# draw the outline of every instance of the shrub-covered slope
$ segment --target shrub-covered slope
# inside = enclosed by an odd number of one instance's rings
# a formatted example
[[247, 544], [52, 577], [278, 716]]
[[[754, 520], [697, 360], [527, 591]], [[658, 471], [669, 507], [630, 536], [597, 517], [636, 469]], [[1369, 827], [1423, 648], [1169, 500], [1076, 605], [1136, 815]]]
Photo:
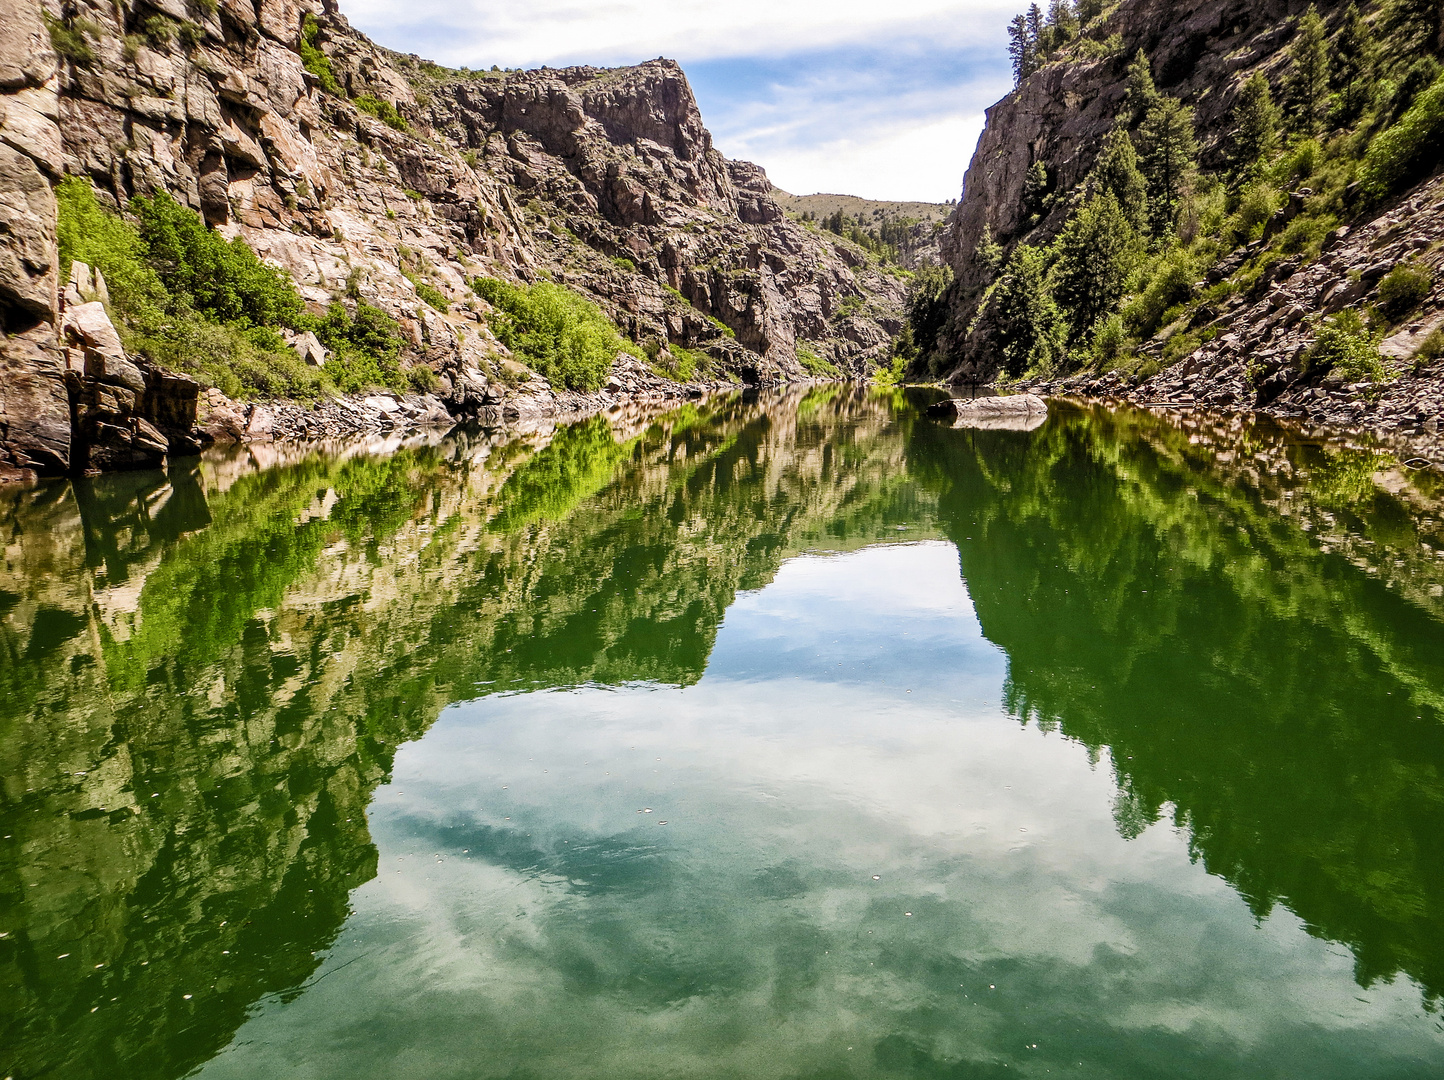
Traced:
[[[1012, 29], [1017, 88], [991, 110], [944, 245], [956, 281], [936, 303], [912, 304], [920, 367], [964, 377], [1068, 378], [1115, 392], [1132, 387], [1143, 399], [1170, 397], [1213, 405], [1267, 407], [1286, 414], [1351, 420], [1375, 427], [1412, 427], [1441, 406], [1433, 365], [1444, 349], [1431, 333], [1444, 320], [1437, 284], [1444, 255], [1444, 191], [1427, 180], [1444, 160], [1444, 18], [1437, 0], [1367, 0], [1363, 3], [1123, 0], [1115, 4], [1056, 5], [1051, 17], [1020, 17]], [[1355, 411], [1322, 407], [1321, 392], [1333, 404], [1358, 403]]]

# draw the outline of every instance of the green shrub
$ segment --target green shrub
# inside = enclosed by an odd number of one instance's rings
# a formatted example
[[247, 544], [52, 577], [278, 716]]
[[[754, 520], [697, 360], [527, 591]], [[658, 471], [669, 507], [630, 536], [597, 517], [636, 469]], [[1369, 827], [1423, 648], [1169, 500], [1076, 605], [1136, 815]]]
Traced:
[[1163, 325], [1164, 316], [1176, 305], [1185, 301], [1190, 297], [1195, 279], [1195, 270], [1187, 254], [1183, 250], [1175, 249], [1162, 258], [1155, 266], [1145, 288], [1123, 309], [1123, 318], [1128, 329], [1141, 339], [1151, 336]]
[[1410, 261], [1394, 267], [1381, 281], [1378, 287], [1379, 304], [1385, 313], [1395, 320], [1400, 319], [1420, 305], [1432, 292], [1434, 283], [1432, 274], [1426, 266]]
[[889, 389], [900, 386], [904, 383], [909, 362], [909, 357], [898, 351], [887, 364], [879, 365], [873, 376], [873, 383], [880, 388]]
[[678, 381], [686, 382], [700, 374], [709, 373], [713, 363], [712, 357], [703, 351], [688, 349], [676, 343], [670, 343], [667, 348], [672, 357], [671, 365], [665, 365], [662, 369], [667, 376]]
[[1231, 223], [1235, 243], [1252, 241], [1261, 235], [1264, 226], [1278, 208], [1282, 200], [1280, 193], [1268, 183], [1258, 182], [1247, 185], [1242, 191], [1239, 204]]
[[1124, 354], [1128, 344], [1128, 338], [1121, 315], [1114, 313], [1100, 319], [1094, 328], [1091, 349], [1091, 358], [1098, 365], [1105, 368], [1113, 366]]
[[[388, 126], [398, 131], [405, 132], [409, 130], [407, 123], [390, 102], [378, 98], [370, 94], [362, 94], [353, 99], [353, 104], [360, 110], [380, 120]], [[413, 194], [408, 191], [408, 195]]]
[[1279, 250], [1286, 254], [1303, 254], [1310, 258], [1316, 256], [1321, 248], [1323, 239], [1337, 223], [1336, 219], [1311, 216], [1301, 216], [1294, 219], [1281, 235], [1278, 244]]
[[343, 90], [336, 78], [328, 57], [320, 49], [317, 43], [320, 28], [314, 15], [307, 13], [303, 20], [300, 42], [300, 53], [304, 68], [317, 78], [323, 90], [338, 97], [344, 96]]
[[246, 331], [206, 320], [193, 312], [169, 318], [161, 332], [126, 333], [126, 347], [163, 367], [190, 374], [236, 398], [277, 397], [309, 400], [333, 392], [334, 386], [324, 371], [308, 365], [272, 331], [256, 328]]
[[1366, 195], [1377, 200], [1411, 184], [1429, 173], [1444, 156], [1444, 77], [1424, 91], [1396, 124], [1374, 138], [1367, 151], [1360, 172], [1361, 186]]
[[1421, 93], [1428, 89], [1440, 76], [1441, 70], [1439, 62], [1431, 56], [1422, 56], [1414, 60], [1394, 86], [1394, 91], [1389, 102], [1389, 120], [1396, 120], [1406, 112], [1415, 102]]
[[1382, 357], [1378, 350], [1378, 337], [1367, 328], [1361, 316], [1356, 311], [1346, 310], [1328, 320], [1317, 332], [1315, 342], [1306, 357], [1306, 368], [1310, 371], [1330, 371], [1351, 382], [1366, 381], [1378, 383], [1385, 379]]
[[416, 276], [412, 274], [406, 274], [407, 279], [412, 283], [419, 298], [436, 310], [443, 313], [447, 311], [450, 305], [450, 301], [440, 290]]
[[1432, 331], [1425, 339], [1416, 352], [1413, 359], [1416, 368], [1432, 362], [1444, 356], [1444, 325]]
[[833, 379], [840, 377], [841, 373], [833, 363], [817, 355], [807, 344], [800, 342], [796, 346], [795, 354], [799, 362], [807, 372], [816, 378]]
[[499, 339], [523, 362], [555, 384], [583, 392], [599, 389], [619, 352], [638, 353], [596, 305], [561, 286], [546, 282], [524, 287], [481, 276], [473, 281], [473, 290], [498, 310], [488, 321]]
[[169, 298], [166, 288], [155, 271], [146, 261], [146, 246], [138, 230], [114, 212], [100, 206], [89, 180], [71, 175], [57, 185], [57, 231], [62, 281], [67, 279], [71, 262], [77, 260], [98, 268], [105, 277], [115, 311], [128, 319], [158, 323]]
[[47, 27], [52, 47], [61, 58], [79, 66], [89, 66], [95, 62], [96, 56], [86, 37], [87, 31], [91, 37], [100, 38], [99, 28], [88, 20], [62, 20], [42, 12]]
[[636, 273], [636, 264], [629, 258], [619, 256], [613, 258], [612, 261], [617, 267], [628, 273]]
[[148, 16], [139, 22], [138, 27], [139, 32], [149, 43], [154, 49], [163, 49], [176, 37], [177, 24], [174, 20], [163, 14], [157, 13]]
[[407, 384], [398, 360], [402, 342], [400, 329], [395, 319], [382, 310], [357, 300], [353, 316], [340, 301], [331, 303], [323, 317], [311, 321], [311, 327], [332, 355], [325, 366], [326, 373], [342, 392], [359, 392], [375, 388], [387, 388], [401, 392]]
[[[164, 193], [131, 200], [138, 226], [101, 205], [86, 178], [68, 177], [57, 186], [57, 228], [62, 266], [76, 259], [98, 268], [105, 277], [125, 347], [167, 368], [193, 374], [233, 397], [276, 396], [309, 398], [339, 389], [353, 391], [379, 386], [401, 389], [406, 385], [398, 361], [402, 338], [396, 321], [380, 310], [360, 302], [354, 317], [338, 302], [320, 320], [306, 315], [293, 283], [283, 272], [264, 265], [240, 238], [229, 242], [205, 226], [199, 216]], [[323, 372], [306, 365], [277, 333], [279, 327], [314, 330], [334, 355]]]
[[170, 294], [172, 306], [189, 306], [219, 322], [239, 326], [271, 326], [298, 327], [303, 305], [292, 281], [284, 272], [264, 264], [240, 237], [228, 242], [205, 224], [198, 215], [163, 191], [148, 197], [137, 196], [130, 205], [137, 217], [149, 264], [155, 268]]
[[418, 393], [432, 393], [442, 385], [436, 373], [429, 367], [423, 364], [419, 364], [407, 370], [406, 375], [409, 386]]

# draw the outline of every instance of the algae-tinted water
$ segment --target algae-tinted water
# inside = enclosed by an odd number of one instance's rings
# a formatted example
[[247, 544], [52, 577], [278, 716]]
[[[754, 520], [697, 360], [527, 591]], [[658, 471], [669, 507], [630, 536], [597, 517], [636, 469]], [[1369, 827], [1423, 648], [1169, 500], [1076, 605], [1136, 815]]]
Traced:
[[555, 430], [458, 434], [427, 445], [211, 458], [152, 473], [3, 492], [0, 628], [0, 1076], [73, 1078], [906, 1077], [1432, 1077], [1444, 1072], [1444, 559], [1440, 491], [1376, 451], [1300, 445], [1278, 430], [1058, 406], [1037, 432], [956, 431], [921, 417], [916, 400], [828, 389], [801, 396], [711, 402], [648, 420], [598, 418]]

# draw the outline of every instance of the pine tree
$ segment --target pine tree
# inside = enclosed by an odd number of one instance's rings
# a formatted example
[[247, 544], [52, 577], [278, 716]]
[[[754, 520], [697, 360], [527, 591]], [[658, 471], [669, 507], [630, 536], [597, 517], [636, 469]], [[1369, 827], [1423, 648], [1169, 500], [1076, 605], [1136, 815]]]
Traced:
[[1157, 102], [1160, 96], [1155, 85], [1149, 59], [1141, 48], [1128, 66], [1124, 112], [1126, 122], [1129, 127], [1137, 126]]
[[1042, 10], [1037, 3], [1032, 3], [1026, 14], [1026, 21], [1028, 36], [1040, 64], [1046, 51], [1043, 47], [1047, 26]]
[[1253, 172], [1270, 158], [1277, 148], [1279, 139], [1280, 113], [1272, 98], [1268, 81], [1262, 73], [1256, 71], [1245, 83], [1240, 92], [1233, 116], [1234, 123], [1230, 155], [1233, 166], [1241, 177]]
[[1091, 21], [1101, 15], [1104, 7], [1104, 0], [1079, 0], [1076, 6], [1078, 20], [1081, 25], [1086, 27]]
[[1162, 94], [1145, 117], [1139, 131], [1140, 157], [1148, 188], [1151, 223], [1155, 235], [1165, 235], [1173, 229], [1180, 203], [1189, 190], [1196, 167], [1197, 148], [1192, 109], [1184, 106], [1175, 98]]
[[1009, 27], [1010, 42], [1009, 53], [1012, 61], [1015, 84], [1017, 86], [1037, 69], [1037, 53], [1036, 46], [1029, 34], [1026, 16], [1018, 15], [1012, 21]]
[[1078, 19], [1069, 0], [1051, 0], [1048, 13], [1047, 23], [1052, 32], [1054, 49], [1074, 39], [1078, 32]]
[[1326, 27], [1316, 8], [1312, 5], [1300, 21], [1298, 33], [1289, 49], [1290, 72], [1288, 82], [1291, 126], [1301, 134], [1312, 136], [1321, 133], [1328, 118], [1329, 90], [1329, 57]]
[[1002, 355], [1003, 369], [1011, 376], [1019, 376], [1030, 370], [1046, 371], [1052, 368], [1062, 355], [1066, 334], [1066, 328], [1047, 281], [1047, 255], [1039, 248], [1023, 245], [1015, 251], [993, 291], [990, 307], [992, 325], [991, 340]]
[[982, 234], [977, 245], [974, 250], [974, 259], [983, 271], [987, 280], [991, 281], [995, 277], [1002, 265], [1004, 257], [1003, 249], [994, 239], [990, 226], [985, 224]]
[[1047, 167], [1040, 159], [1031, 166], [1025, 178], [1023, 193], [1023, 211], [1026, 218], [1036, 219], [1042, 215], [1047, 208], [1050, 183]]
[[1111, 194], [1125, 217], [1135, 230], [1142, 231], [1146, 225], [1148, 205], [1146, 180], [1139, 168], [1137, 152], [1126, 130], [1120, 125], [1112, 129], [1105, 139], [1088, 181], [1087, 189], [1090, 196], [1105, 193]]
[[1100, 318], [1110, 312], [1123, 297], [1142, 256], [1143, 245], [1138, 232], [1110, 190], [1092, 196], [1070, 219], [1056, 242], [1057, 260], [1054, 268], [1055, 296], [1069, 324], [1072, 341], [1081, 340], [1089, 333]]
[[1337, 95], [1338, 122], [1346, 126], [1352, 124], [1360, 117], [1372, 93], [1377, 55], [1377, 45], [1370, 25], [1361, 15], [1356, 4], [1351, 4], [1345, 13], [1344, 20], [1333, 54], [1336, 58], [1331, 71], [1331, 84]]

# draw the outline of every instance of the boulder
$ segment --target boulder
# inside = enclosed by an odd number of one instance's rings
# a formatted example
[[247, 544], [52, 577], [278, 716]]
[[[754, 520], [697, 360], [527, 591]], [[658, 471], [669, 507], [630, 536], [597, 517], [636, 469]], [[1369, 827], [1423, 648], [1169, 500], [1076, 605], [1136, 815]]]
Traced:
[[971, 399], [948, 399], [930, 406], [928, 416], [952, 421], [952, 427], [982, 430], [1004, 430], [1031, 431], [1042, 425], [1047, 420], [1047, 405], [1043, 398], [1033, 394], [1021, 394]]
[[289, 343], [303, 362], [311, 366], [318, 367], [323, 366], [329, 358], [326, 350], [315, 333], [311, 331], [306, 331], [295, 335], [290, 339]]
[[1444, 312], [1437, 312], [1422, 320], [1406, 325], [1395, 333], [1382, 341], [1379, 347], [1380, 353], [1387, 358], [1397, 360], [1411, 360], [1424, 342], [1435, 330], [1444, 325]]
[[88, 377], [125, 387], [137, 393], [143, 393], [146, 387], [142, 373], [126, 356], [117, 333], [102, 303], [94, 301], [66, 308], [62, 324], [62, 335], [70, 343], [84, 349], [84, 372]]
[[30, 334], [0, 338], [0, 479], [28, 479], [65, 472], [71, 466], [71, 416], [61, 356], [49, 339], [49, 325]]

